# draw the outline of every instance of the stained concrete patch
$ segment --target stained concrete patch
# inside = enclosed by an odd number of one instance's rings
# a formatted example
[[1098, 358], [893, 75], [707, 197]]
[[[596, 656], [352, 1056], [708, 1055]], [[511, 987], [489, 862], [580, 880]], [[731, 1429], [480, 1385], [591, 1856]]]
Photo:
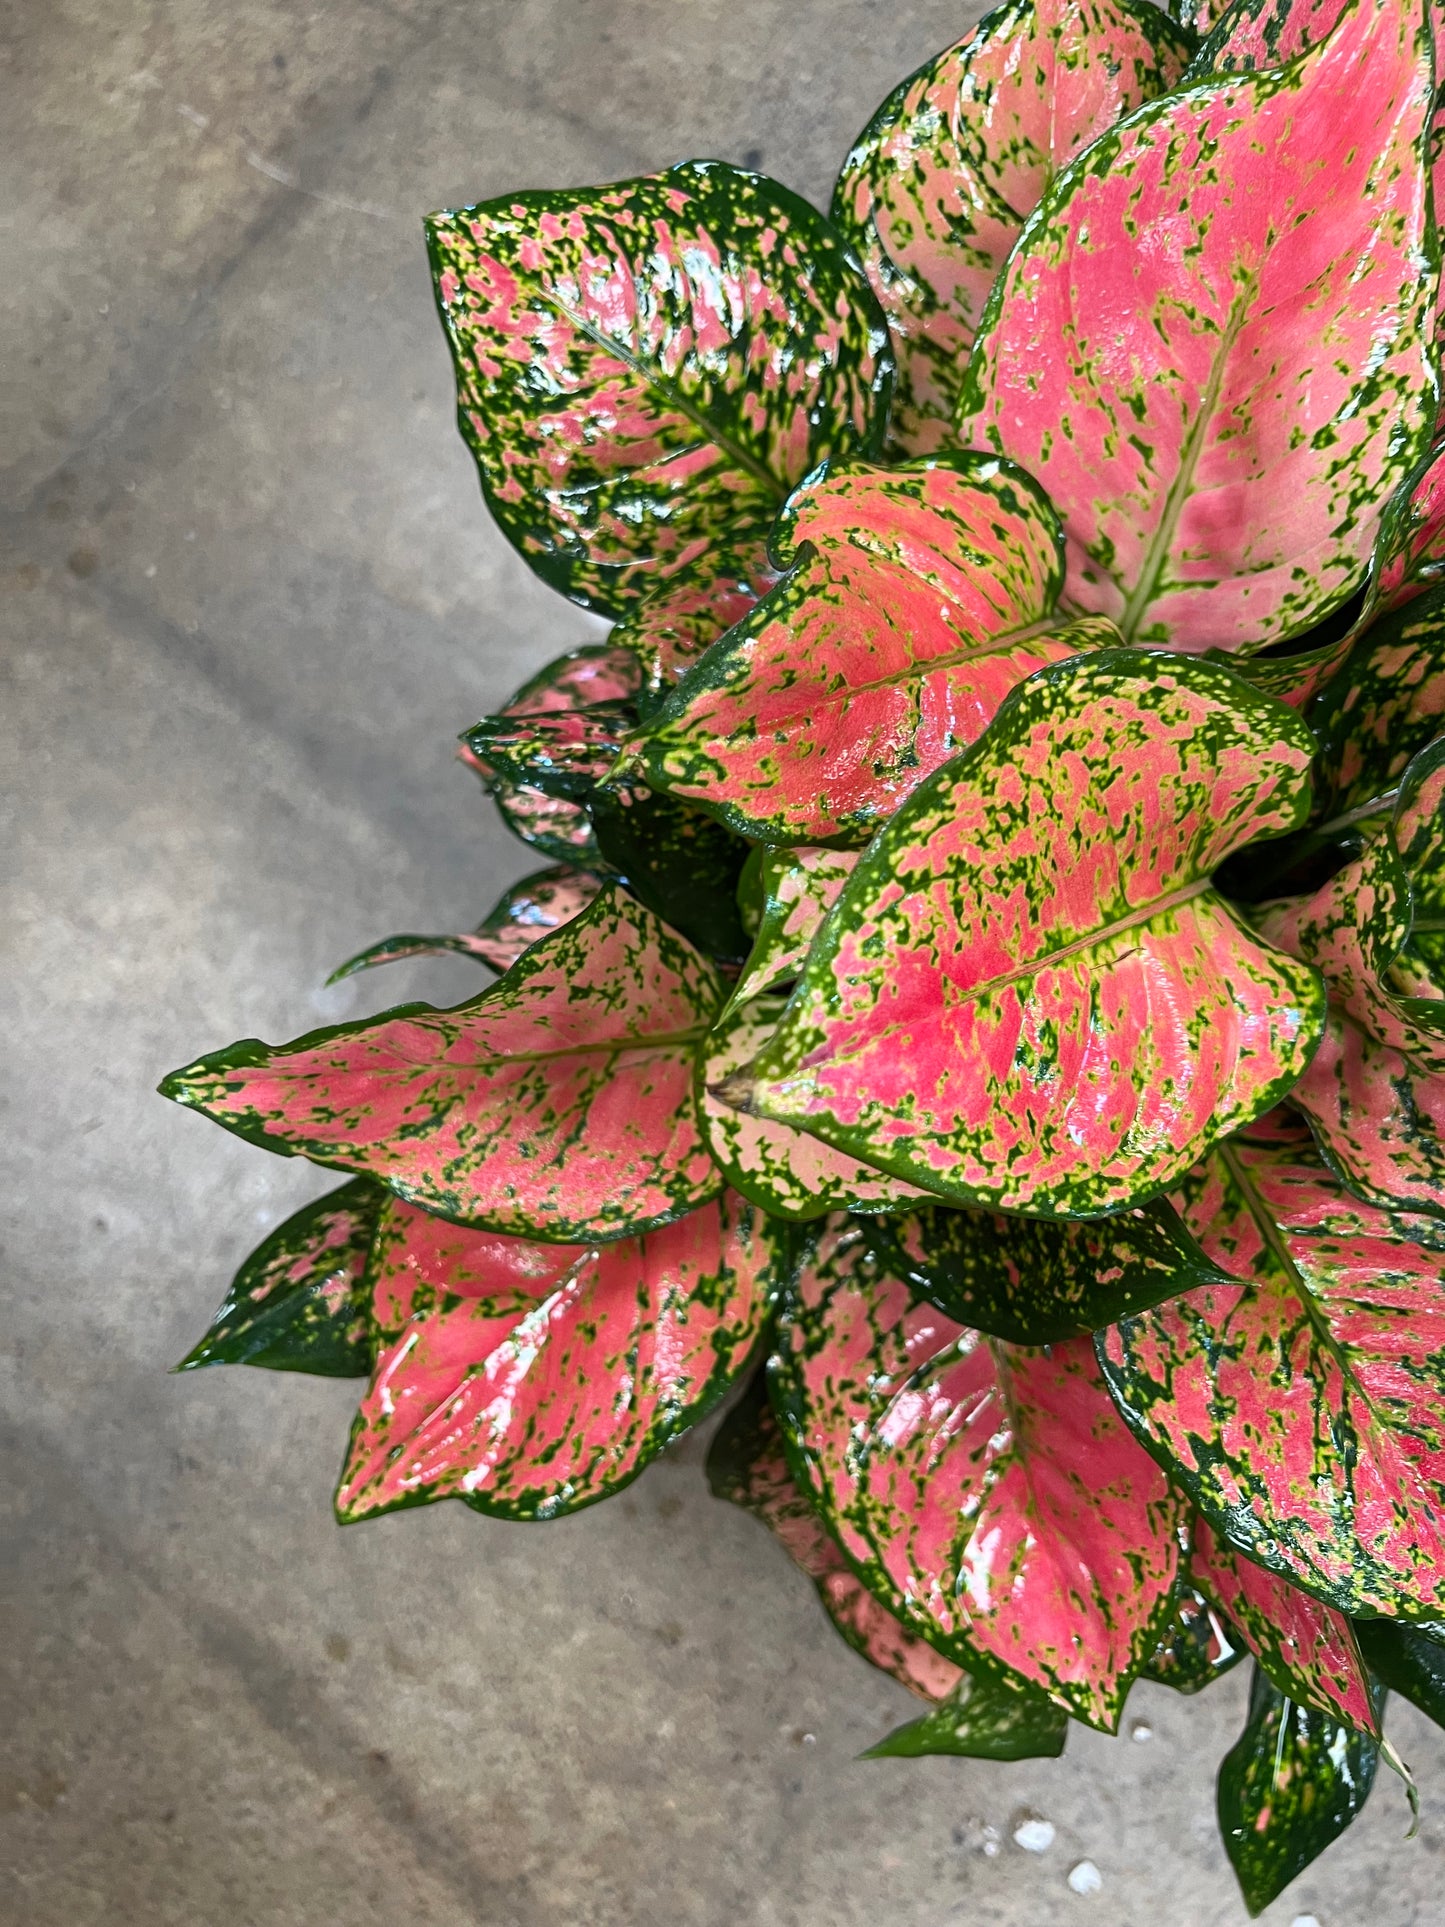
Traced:
[[[393, 1927], [400, 1921], [495, 1927], [1037, 1927], [1089, 1913], [1118, 1927], [1234, 1927], [1245, 1919], [1213, 1830], [1212, 1772], [1243, 1716], [1238, 1676], [1197, 1703], [1141, 1688], [1127, 1717], [1147, 1746], [1075, 1731], [1064, 1760], [995, 1768], [958, 1761], [857, 1762], [913, 1703], [842, 1648], [802, 1579], [753, 1522], [708, 1498], [695, 1437], [614, 1503], [543, 1528], [508, 1527], [447, 1506], [338, 1531], [329, 1510], [355, 1388], [239, 1370], [169, 1377], [260, 1233], [329, 1180], [247, 1148], [151, 1094], [163, 1070], [241, 1034], [281, 1037], [411, 996], [457, 1002], [480, 980], [455, 959], [322, 988], [331, 966], [388, 929], [462, 927], [530, 865], [450, 758], [454, 735], [546, 658], [600, 630], [536, 583], [488, 525], [460, 442], [419, 239], [423, 211], [519, 186], [607, 179], [700, 152], [764, 167], [821, 201], [848, 142], [895, 79], [963, 29], [970, 7], [839, 0], [358, 1], [346, 6], [73, 1], [23, 8], [8, 27], [0, 504], [0, 761], [4, 767], [6, 1059], [4, 1570], [0, 1626], [0, 1917], [8, 1927]], [[1404, 1802], [1387, 1775], [1351, 1836], [1264, 1918], [1423, 1927], [1438, 1915], [1443, 1736], [1406, 1712], [1397, 1737], [1425, 1787], [1426, 1824], [1406, 1847]], [[1013, 1844], [1020, 1812], [1055, 1829], [1044, 1852]], [[1097, 1897], [1068, 1888], [1085, 1860], [1100, 1871]]]

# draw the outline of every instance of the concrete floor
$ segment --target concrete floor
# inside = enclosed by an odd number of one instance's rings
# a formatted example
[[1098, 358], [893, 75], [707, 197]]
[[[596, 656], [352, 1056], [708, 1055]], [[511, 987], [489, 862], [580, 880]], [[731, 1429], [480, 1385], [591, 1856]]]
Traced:
[[[598, 627], [537, 584], [488, 525], [459, 439], [418, 225], [424, 210], [521, 186], [616, 178], [695, 153], [750, 161], [821, 199], [848, 141], [895, 79], [963, 28], [971, 2], [855, 0], [228, 0], [14, 0], [3, 39], [3, 708], [11, 893], [0, 927], [8, 1000], [5, 1381], [7, 1551], [0, 1754], [0, 1919], [9, 1927], [463, 1927], [945, 1927], [1233, 1927], [1245, 1918], [1212, 1827], [1212, 1771], [1242, 1717], [1238, 1676], [1197, 1704], [1146, 1687], [1130, 1704], [1147, 1744], [1076, 1732], [1061, 1763], [854, 1762], [912, 1703], [849, 1655], [762, 1529], [707, 1497], [694, 1439], [613, 1504], [547, 1527], [508, 1527], [449, 1505], [339, 1532], [328, 1508], [354, 1387], [243, 1371], [165, 1376], [203, 1327], [242, 1252], [322, 1183], [307, 1167], [270, 1159], [151, 1095], [163, 1070], [244, 1033], [281, 1037], [413, 994], [454, 1002], [477, 981], [461, 963], [319, 989], [332, 964], [389, 929], [462, 927], [528, 864], [450, 757], [453, 736], [534, 667]], [[1426, 1788], [1421, 1837], [1405, 1846], [1405, 1802], [1387, 1775], [1353, 1834], [1265, 1918], [1335, 1927], [1422, 1927], [1441, 1918], [1445, 1737], [1403, 1709], [1394, 1731]], [[1021, 1808], [1054, 1821], [1055, 1845], [1030, 1856], [1009, 1841]], [[1085, 1855], [1103, 1872], [1102, 1894], [1076, 1898], [1065, 1875]]]

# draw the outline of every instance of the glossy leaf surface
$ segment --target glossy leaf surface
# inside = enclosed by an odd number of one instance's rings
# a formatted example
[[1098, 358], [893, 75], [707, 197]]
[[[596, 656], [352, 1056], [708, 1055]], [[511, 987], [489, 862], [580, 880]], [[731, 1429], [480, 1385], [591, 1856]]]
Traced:
[[740, 962], [750, 948], [737, 909], [737, 885], [749, 847], [707, 814], [671, 797], [659, 796], [643, 788], [622, 784], [595, 791], [586, 804], [600, 857], [625, 879], [632, 895], [712, 958], [731, 963]]
[[1109, 1385], [1125, 1417], [1221, 1535], [1254, 1560], [1345, 1612], [1424, 1615], [1445, 1607], [1445, 1241], [1430, 1220], [1382, 1210], [1353, 1199], [1318, 1162], [1303, 1127], [1280, 1123], [1222, 1146], [1175, 1194], [1182, 1215], [1209, 1256], [1246, 1283], [1206, 1288], [1119, 1323], [1096, 1341]]
[[950, 441], [961, 371], [992, 284], [1030, 213], [1062, 167], [1123, 114], [1176, 83], [1193, 49], [1192, 36], [1144, 0], [1014, 0], [989, 12], [969, 35], [896, 87], [852, 147], [834, 192], [831, 218], [859, 253], [888, 318], [900, 370], [891, 421], [893, 439], [907, 452], [928, 453]]
[[733, 1109], [712, 1093], [755, 1056], [772, 1032], [784, 1007], [781, 1000], [764, 998], [732, 1010], [721, 1019], [698, 1055], [695, 1095], [702, 1136], [725, 1181], [766, 1212], [788, 1220], [807, 1221], [840, 1210], [874, 1212], [898, 1209], [926, 1194], [795, 1129]]
[[373, 1266], [375, 1319], [383, 1340], [369, 1392], [358, 1413], [335, 1505], [343, 1522], [402, 1507], [458, 1496], [478, 1510], [512, 1518], [544, 1518], [575, 1510], [619, 1488], [720, 1398], [755, 1349], [772, 1285], [772, 1249], [763, 1223], [749, 1207], [724, 1198], [642, 1237], [587, 1249], [538, 1243], [457, 1228], [397, 1200], [388, 1201]]
[[622, 740], [635, 718], [631, 704], [615, 703], [526, 715], [501, 715], [485, 718], [466, 733], [466, 744], [476, 758], [503, 784], [531, 786], [553, 797], [582, 801], [602, 782], [615, 761]]
[[1220, 1605], [1274, 1686], [1292, 1700], [1378, 1739], [1381, 1732], [1367, 1672], [1350, 1619], [1240, 1554], [1215, 1536], [1206, 1522], [1196, 1522], [1190, 1573]]
[[823, 217], [781, 185], [719, 162], [699, 161], [606, 188], [519, 194], [433, 216], [427, 224], [434, 279], [458, 379], [458, 424], [475, 457], [488, 503], [503, 530], [537, 572], [572, 598], [615, 617], [707, 551], [744, 578], [764, 565], [767, 531], [787, 492], [830, 453], [877, 451], [893, 380], [885, 324], [871, 291]]
[[780, 850], [761, 849], [756, 865], [756, 915], [751, 952], [729, 1002], [729, 1011], [795, 980], [825, 915], [839, 895], [857, 863], [857, 853], [816, 847], [800, 847]]
[[603, 887], [602, 880], [591, 872], [560, 864], [534, 873], [510, 886], [476, 930], [454, 935], [400, 935], [386, 938], [357, 954], [330, 975], [328, 985], [379, 964], [435, 955], [456, 954], [474, 958], [501, 974], [532, 944], [582, 913]]
[[1431, 1633], [1395, 1620], [1371, 1619], [1358, 1621], [1355, 1628], [1360, 1648], [1370, 1669], [1382, 1685], [1409, 1700], [1439, 1726], [1445, 1725], [1445, 1627], [1436, 1625]]
[[1247, 935], [1208, 880], [1231, 848], [1297, 825], [1308, 809], [1311, 738], [1298, 717], [1213, 663], [1113, 650], [1041, 673], [1012, 696], [983, 740], [924, 785], [872, 842], [814, 942], [786, 1015], [732, 1099], [955, 1201], [1050, 1216], [1093, 1216], [1134, 1203], [1174, 1181], [1214, 1142], [1275, 1104], [1304, 1069], [1322, 1028], [1325, 996], [1316, 973]]
[[579, 917], [527, 952], [492, 990], [449, 1011], [417, 1003], [373, 1019], [329, 1028], [276, 1048], [249, 1039], [171, 1075], [162, 1091], [261, 1146], [374, 1177], [399, 1196], [452, 1220], [510, 1234], [563, 1241], [616, 1237], [665, 1222], [715, 1196], [721, 1184], [699, 1137], [691, 1100], [692, 1056], [722, 998], [722, 987], [709, 965], [647, 910], [612, 886]]
[[1289, 1100], [1308, 1119], [1322, 1155], [1346, 1186], [1366, 1201], [1385, 1208], [1400, 1207], [1436, 1218], [1445, 1217], [1445, 1077], [1435, 1068], [1379, 1040], [1343, 1011], [1331, 1008], [1321, 1045]]
[[651, 712], [698, 657], [729, 628], [742, 619], [777, 581], [777, 571], [770, 566], [751, 568], [745, 575], [722, 567], [709, 552], [658, 585], [616, 625], [608, 639], [612, 646], [626, 648], [637, 660], [642, 678], [638, 702], [644, 716]]
[[1017, 1674], [1081, 1719], [1113, 1730], [1127, 1687], [1158, 1644], [1178, 1573], [1180, 1507], [1159, 1470], [1132, 1440], [1107, 1395], [1087, 1340], [1068, 1341], [1045, 1352], [1010, 1347], [955, 1324], [880, 1271], [855, 1225], [835, 1218], [811, 1235], [784, 1305], [774, 1383], [792, 1464], [857, 1573], [900, 1620], [970, 1672]]
[[372, 1346], [364, 1284], [373, 1236], [384, 1194], [366, 1181], [353, 1181], [300, 1209], [270, 1234], [239, 1269], [208, 1332], [176, 1369], [187, 1370], [214, 1364], [243, 1364], [336, 1377], [365, 1376], [371, 1368]]
[[1440, 583], [1445, 576], [1445, 438], [1436, 440], [1417, 473], [1400, 486], [1385, 512], [1373, 567], [1372, 595], [1384, 610], [1397, 608]]
[[963, 1681], [959, 1668], [903, 1626], [863, 1585], [823, 1526], [818, 1514], [790, 1474], [781, 1437], [760, 1375], [720, 1425], [708, 1454], [707, 1471], [711, 1491], [717, 1496], [754, 1514], [773, 1532], [787, 1553], [813, 1582], [822, 1605], [839, 1633], [853, 1649], [923, 1699], [941, 1702]]
[[1068, 1733], [1068, 1713], [1040, 1694], [1020, 1691], [999, 1681], [966, 1675], [949, 1698], [929, 1712], [897, 1728], [862, 1754], [862, 1758], [908, 1758], [945, 1755], [1006, 1761], [1034, 1758], [1055, 1758], [1063, 1753]]
[[1251, 1916], [1259, 1913], [1343, 1832], [1363, 1806], [1374, 1780], [1379, 1752], [1373, 1740], [1317, 1711], [1290, 1701], [1255, 1667], [1245, 1731], [1221, 1764], [1218, 1788], [1218, 1814], [1221, 1834]]
[[1096, 1222], [1057, 1222], [927, 1204], [907, 1213], [892, 1215], [868, 1227], [865, 1234], [879, 1263], [953, 1319], [1013, 1343], [1034, 1347], [1089, 1333], [1131, 1310], [1143, 1309], [1222, 1275], [1204, 1257], [1166, 1200], [1156, 1200]]
[[1139, 1675], [1188, 1696], [1197, 1693], [1231, 1670], [1244, 1657], [1245, 1647], [1209, 1601], [1194, 1585], [1181, 1581], [1164, 1637]]
[[790, 571], [756, 608], [692, 668], [637, 741], [634, 750], [649, 783], [694, 798], [744, 834], [780, 844], [863, 836], [944, 761], [981, 735], [1010, 689], [1043, 665], [1120, 640], [1108, 623], [1051, 621], [1062, 578], [1059, 528], [1053, 509], [1029, 477], [992, 457], [965, 452], [890, 470], [856, 468], [827, 473], [792, 497], [774, 539], [774, 551]]
[[1433, 95], [1430, 39], [1421, 9], [1407, 0], [1359, 0], [1328, 40], [1285, 69], [1210, 80], [1145, 106], [1066, 169], [1032, 218], [992, 295], [965, 381], [960, 438], [1012, 457], [1036, 476], [1060, 511], [1068, 540], [1068, 600], [1114, 619], [1128, 640], [1250, 651], [1315, 624], [1360, 584], [1388, 496], [1426, 452], [1437, 407], [1431, 338], [1438, 277], [1427, 138]]
[[1390, 803], [1410, 760], [1445, 730], [1445, 591], [1442, 587], [1379, 620], [1359, 638], [1338, 675], [1309, 708], [1308, 719], [1321, 745], [1318, 771], [1319, 811], [1330, 818], [1368, 810], [1382, 799]]

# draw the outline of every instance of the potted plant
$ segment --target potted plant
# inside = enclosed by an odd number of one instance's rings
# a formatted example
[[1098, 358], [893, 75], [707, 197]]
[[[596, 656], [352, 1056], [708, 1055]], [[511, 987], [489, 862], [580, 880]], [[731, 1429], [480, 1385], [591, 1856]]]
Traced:
[[1263, 1908], [1359, 1811], [1382, 1757], [1387, 1689], [1445, 1722], [1445, 679], [1445, 461], [1440, 457], [1433, 15], [1417, 0], [1251, 0], [1183, 22], [1140, 0], [1011, 0], [889, 95], [846, 159], [827, 219], [773, 180], [712, 160], [594, 190], [520, 193], [432, 217], [427, 235], [466, 437], [496, 522], [542, 578], [615, 623], [607, 641], [555, 661], [465, 736], [463, 755], [540, 864], [470, 933], [387, 938], [342, 968], [457, 950], [499, 977], [454, 1010], [411, 1004], [273, 1047], [248, 1039], [170, 1075], [162, 1091], [258, 1144], [347, 1174], [250, 1257], [187, 1366], [240, 1362], [367, 1378], [336, 1496], [343, 1522], [449, 1497], [502, 1518], [545, 1520], [605, 1498], [733, 1392], [708, 1461], [713, 1488], [774, 1528], [851, 1644], [929, 1703], [874, 1754], [1057, 1755], [1072, 1719], [1113, 1732], [1136, 1677], [1195, 1692], [1247, 1654], [1255, 1666], [1247, 1726], [1219, 1769], [1219, 1821], [1250, 1910]]

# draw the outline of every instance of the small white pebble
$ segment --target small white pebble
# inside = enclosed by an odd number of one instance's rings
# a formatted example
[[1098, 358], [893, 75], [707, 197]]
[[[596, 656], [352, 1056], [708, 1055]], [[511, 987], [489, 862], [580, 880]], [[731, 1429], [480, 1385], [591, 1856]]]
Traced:
[[998, 1855], [1000, 1848], [1000, 1843], [992, 1829], [988, 1829], [981, 1843], [980, 1852], [986, 1857], [992, 1858]]
[[816, 1744], [816, 1735], [806, 1730], [801, 1736], [801, 1743], [806, 1746], [811, 1746]]
[[1014, 1829], [1012, 1837], [1016, 1845], [1026, 1852], [1039, 1853], [1046, 1851], [1053, 1843], [1056, 1829], [1052, 1823], [1044, 1819], [1031, 1818], [1023, 1821]]
[[1144, 1721], [1140, 1720], [1133, 1722], [1130, 1731], [1133, 1742], [1141, 1744], [1149, 1742], [1153, 1737], [1153, 1727]]
[[1098, 1868], [1092, 1861], [1086, 1859], [1076, 1864], [1069, 1873], [1067, 1879], [1069, 1888], [1077, 1895], [1090, 1895], [1100, 1892], [1102, 1885], [1102, 1877]]
[[1296, 1916], [1290, 1927], [1321, 1927], [1317, 1917], [1312, 1914]]

